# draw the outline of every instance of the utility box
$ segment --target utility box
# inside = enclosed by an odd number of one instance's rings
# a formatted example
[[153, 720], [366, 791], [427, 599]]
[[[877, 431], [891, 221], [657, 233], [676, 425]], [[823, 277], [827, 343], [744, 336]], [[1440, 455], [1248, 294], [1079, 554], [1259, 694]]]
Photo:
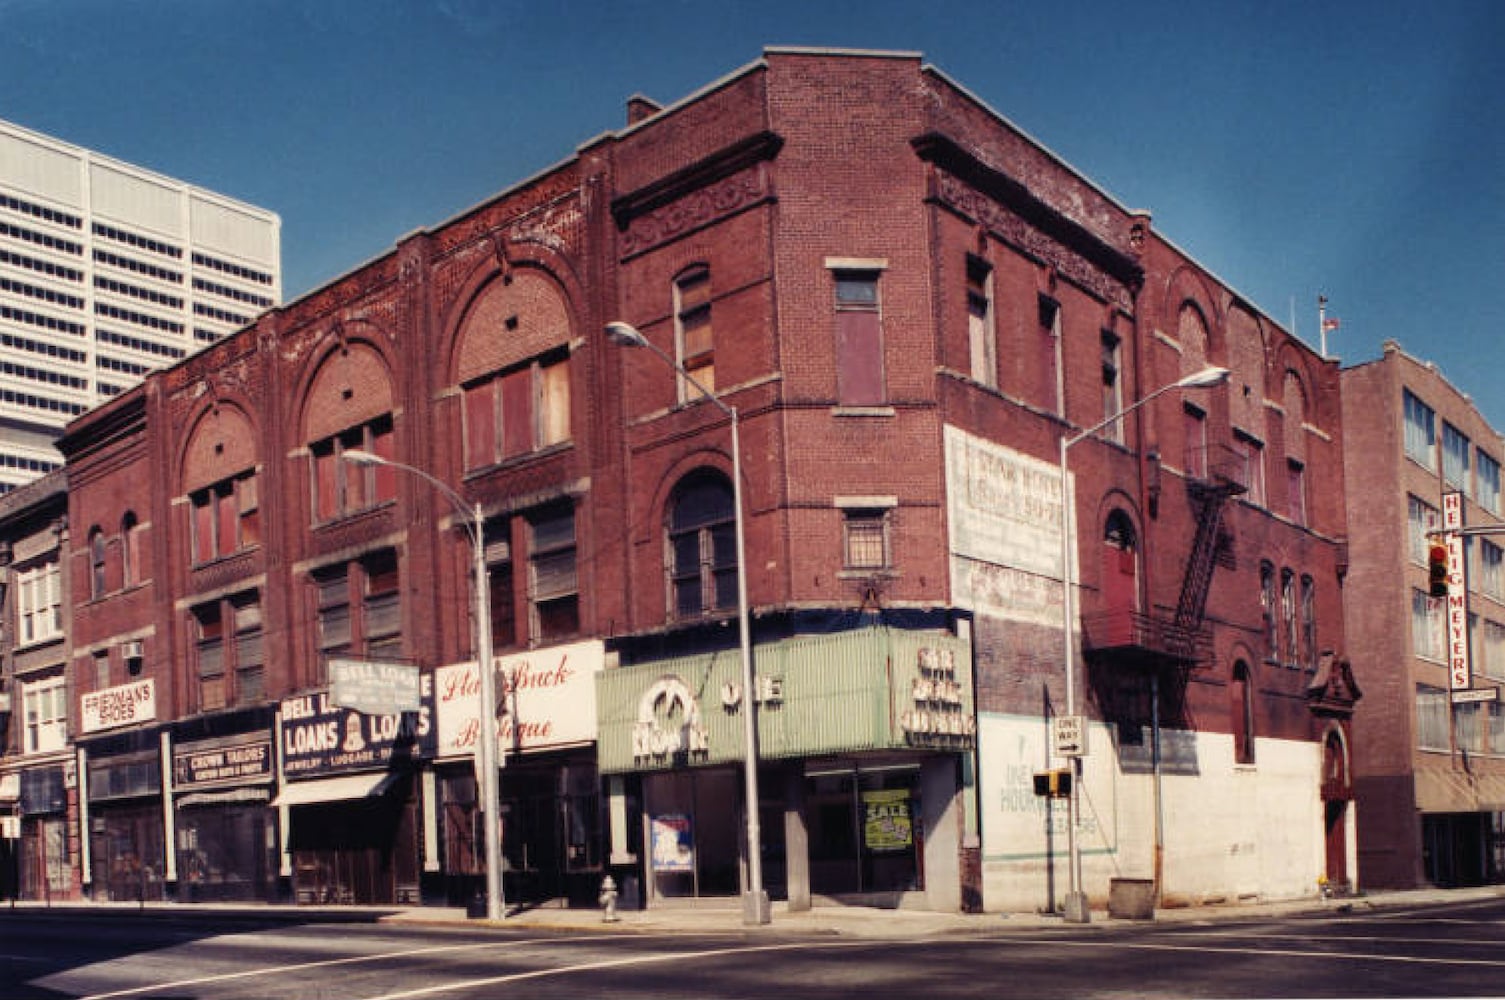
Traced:
[[1108, 913], [1111, 918], [1139, 920], [1149, 920], [1154, 918], [1155, 886], [1153, 879], [1120, 878], [1111, 878], [1108, 905]]

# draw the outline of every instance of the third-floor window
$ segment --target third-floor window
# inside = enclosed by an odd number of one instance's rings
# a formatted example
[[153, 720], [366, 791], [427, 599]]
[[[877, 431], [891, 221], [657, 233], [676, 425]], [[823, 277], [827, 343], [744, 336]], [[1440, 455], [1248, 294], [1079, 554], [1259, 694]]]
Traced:
[[198, 490], [189, 495], [193, 521], [193, 561], [199, 565], [261, 543], [260, 509], [257, 476], [249, 471]]

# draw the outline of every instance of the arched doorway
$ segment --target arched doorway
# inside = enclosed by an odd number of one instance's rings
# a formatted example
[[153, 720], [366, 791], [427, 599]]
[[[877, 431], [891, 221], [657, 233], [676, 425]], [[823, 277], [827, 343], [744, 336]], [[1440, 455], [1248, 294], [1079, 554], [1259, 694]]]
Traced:
[[1331, 728], [1324, 739], [1323, 750], [1321, 797], [1323, 801], [1325, 856], [1324, 876], [1331, 891], [1345, 890], [1349, 887], [1347, 828], [1348, 812], [1352, 794], [1347, 752], [1341, 732]]

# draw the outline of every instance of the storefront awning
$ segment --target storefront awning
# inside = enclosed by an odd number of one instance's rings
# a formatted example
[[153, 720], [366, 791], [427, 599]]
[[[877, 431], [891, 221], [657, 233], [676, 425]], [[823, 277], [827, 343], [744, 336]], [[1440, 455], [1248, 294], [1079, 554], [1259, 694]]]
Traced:
[[197, 792], [180, 795], [176, 800], [179, 807], [265, 803], [270, 797], [268, 791], [262, 788], [238, 788], [219, 791]]
[[375, 772], [330, 778], [301, 781], [287, 784], [271, 805], [276, 806], [292, 806], [375, 797], [385, 793], [398, 779], [399, 775], [389, 772]]

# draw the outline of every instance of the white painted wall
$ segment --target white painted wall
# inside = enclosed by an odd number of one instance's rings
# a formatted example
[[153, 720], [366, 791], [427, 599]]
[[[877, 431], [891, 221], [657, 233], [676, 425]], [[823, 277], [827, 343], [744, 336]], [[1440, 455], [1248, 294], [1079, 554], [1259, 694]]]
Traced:
[[[1163, 901], [1191, 905], [1238, 900], [1299, 898], [1314, 895], [1323, 865], [1322, 809], [1319, 795], [1320, 749], [1315, 743], [1258, 739], [1255, 765], [1235, 765], [1230, 735], [1173, 731], [1162, 735], [1167, 765], [1162, 780], [1164, 827]], [[1049, 805], [1032, 794], [1032, 773], [1064, 763], [1048, 760], [1049, 731], [1041, 718], [985, 713], [979, 717], [979, 789], [985, 908], [990, 911], [1034, 912], [1060, 903], [1068, 887], [1066, 810], [1064, 802]], [[1083, 886], [1094, 906], [1105, 906], [1112, 877], [1151, 878], [1154, 872], [1154, 781], [1151, 774], [1123, 772], [1109, 726], [1093, 724], [1083, 770], [1079, 848], [1083, 863]]]

